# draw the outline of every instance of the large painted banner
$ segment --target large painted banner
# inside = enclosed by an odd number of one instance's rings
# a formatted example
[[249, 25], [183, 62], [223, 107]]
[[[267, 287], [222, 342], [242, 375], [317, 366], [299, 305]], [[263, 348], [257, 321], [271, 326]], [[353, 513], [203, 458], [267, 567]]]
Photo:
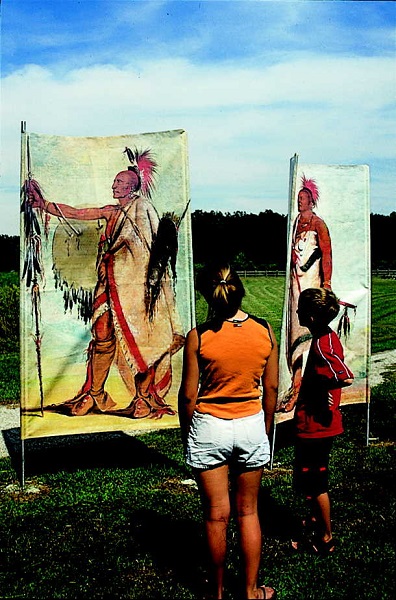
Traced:
[[352, 386], [343, 390], [341, 403], [369, 402], [370, 318], [370, 245], [369, 170], [367, 166], [339, 166], [299, 164], [297, 154], [290, 163], [288, 253], [283, 320], [280, 349], [280, 380], [276, 423], [281, 422], [293, 416], [297, 390], [303, 373], [311, 341], [310, 330], [300, 326], [296, 312], [299, 295], [302, 290], [312, 287], [326, 287], [333, 290], [340, 302], [340, 314], [329, 326], [338, 332], [344, 347], [346, 362], [356, 377]]
[[177, 426], [177, 393], [181, 376], [182, 350], [185, 334], [195, 323], [191, 231], [186, 133], [180, 130], [166, 132], [108, 137], [76, 138], [22, 133], [21, 202], [21, 380], [22, 438], [122, 430], [147, 430]]

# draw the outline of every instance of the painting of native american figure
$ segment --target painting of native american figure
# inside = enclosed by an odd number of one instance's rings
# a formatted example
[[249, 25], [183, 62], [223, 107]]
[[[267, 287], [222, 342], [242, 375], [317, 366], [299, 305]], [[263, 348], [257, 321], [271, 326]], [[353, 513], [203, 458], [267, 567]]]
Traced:
[[[174, 362], [184, 344], [185, 331], [191, 326], [193, 306], [186, 310], [185, 303], [191, 304], [191, 250], [186, 239], [180, 245], [180, 230], [189, 230], [189, 215], [186, 189], [184, 155], [178, 158], [184, 177], [175, 172], [176, 185], [172, 188], [180, 198], [172, 204], [171, 198], [162, 199], [162, 209], [156, 201], [157, 180], [161, 175], [161, 165], [153, 146], [127, 145], [120, 153], [110, 186], [111, 199], [100, 206], [88, 205], [80, 193], [77, 203], [62, 185], [57, 195], [45, 192], [49, 177], [45, 168], [41, 178], [30, 171], [22, 186], [22, 211], [25, 247], [22, 284], [32, 285], [33, 312], [36, 318], [35, 359], [42, 419], [54, 421], [54, 434], [61, 417], [77, 422], [72, 428], [86, 432], [86, 422], [91, 429], [93, 418], [103, 417], [114, 427], [128, 427], [137, 422], [150, 421], [149, 428], [172, 424], [176, 414]], [[69, 353], [75, 354], [75, 343], [69, 343], [71, 318], [85, 324], [86, 355], [83, 374], [79, 359], [74, 366]], [[68, 323], [58, 322], [59, 339], [49, 346], [43, 343], [58, 319], [52, 308], [57, 299], [62, 305]], [[27, 385], [22, 407], [27, 417], [37, 412], [37, 396], [32, 385]], [[53, 284], [49, 285], [48, 274], [43, 279], [40, 249], [45, 246], [44, 235], [48, 238], [47, 260], [51, 259]], [[165, 136], [162, 146], [170, 146], [171, 152], [180, 154], [180, 131], [176, 138]], [[31, 377], [33, 349], [25, 338], [26, 359]], [[49, 364], [58, 354], [63, 367], [55, 373]], [[29, 137], [28, 161], [34, 171], [34, 148]], [[53, 313], [44, 317], [45, 295], [52, 296], [47, 308]], [[99, 142], [98, 160], [104, 160], [103, 143]], [[101, 424], [95, 424], [93, 430], [107, 430], [103, 418]], [[36, 142], [38, 156], [44, 154], [42, 144]], [[177, 302], [181, 295], [184, 307], [182, 312]], [[80, 144], [82, 156], [88, 150]], [[178, 256], [182, 244], [184, 257]], [[42, 435], [48, 435], [48, 423]], [[76, 371], [83, 379], [77, 382]], [[106, 163], [104, 172], [111, 171]], [[36, 169], [40, 173], [40, 159]]]
[[332, 254], [331, 237], [326, 223], [313, 211], [319, 200], [319, 192], [315, 179], [309, 179], [303, 174], [297, 201], [298, 214], [293, 222], [289, 288], [289, 297], [287, 315], [287, 327], [286, 350], [288, 363], [292, 378], [290, 392], [284, 403], [285, 411], [291, 410], [296, 403], [302, 377], [303, 355], [308, 352], [311, 338], [311, 334], [307, 328], [300, 325], [297, 313], [299, 295], [304, 289], [324, 287], [331, 290], [332, 262]]
[[[332, 326], [343, 340], [348, 358], [354, 364], [357, 375], [353, 390], [344, 392], [344, 403], [349, 402], [363, 401], [367, 399], [366, 389], [369, 336], [369, 299], [367, 293], [369, 278], [368, 246], [369, 242], [368, 217], [368, 186], [366, 168], [309, 165], [298, 168], [298, 160], [292, 159], [288, 251], [289, 260], [286, 277], [285, 301], [281, 343], [279, 409], [278, 420], [290, 418], [298, 397], [303, 372], [311, 341], [311, 335], [308, 329], [300, 325], [297, 312], [298, 300], [301, 292], [308, 288], [325, 288], [333, 291], [339, 299], [340, 313]], [[355, 212], [349, 210], [351, 206], [355, 206]]]

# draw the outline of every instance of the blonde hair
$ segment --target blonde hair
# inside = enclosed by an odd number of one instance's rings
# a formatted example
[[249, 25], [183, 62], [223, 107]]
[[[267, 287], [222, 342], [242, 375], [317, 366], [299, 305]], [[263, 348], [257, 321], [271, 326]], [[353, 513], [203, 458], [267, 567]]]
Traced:
[[197, 288], [202, 294], [216, 316], [223, 318], [228, 318], [233, 315], [240, 307], [242, 299], [245, 295], [245, 291], [242, 282], [234, 269], [228, 264], [218, 266], [205, 266], [199, 273], [197, 277]]

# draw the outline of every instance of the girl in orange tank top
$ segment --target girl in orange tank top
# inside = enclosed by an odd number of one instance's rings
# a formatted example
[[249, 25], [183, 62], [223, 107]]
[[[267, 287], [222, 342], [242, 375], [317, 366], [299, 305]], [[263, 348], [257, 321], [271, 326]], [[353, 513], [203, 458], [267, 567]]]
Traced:
[[235, 472], [237, 517], [244, 568], [245, 598], [276, 598], [275, 589], [257, 583], [261, 552], [261, 532], [257, 509], [258, 494], [264, 466], [270, 459], [268, 435], [272, 427], [277, 397], [278, 373], [278, 361], [277, 344], [271, 327], [266, 321], [247, 314], [241, 308], [244, 289], [240, 278], [228, 264], [203, 269], [197, 279], [197, 286], [209, 305], [211, 317], [206, 323], [191, 330], [187, 336], [184, 351], [182, 380], [179, 395], [179, 415], [182, 438], [185, 447], [187, 464], [193, 469], [201, 494], [211, 567], [209, 575], [210, 597], [223, 599], [223, 581], [226, 552], [226, 532], [230, 516], [229, 469]]

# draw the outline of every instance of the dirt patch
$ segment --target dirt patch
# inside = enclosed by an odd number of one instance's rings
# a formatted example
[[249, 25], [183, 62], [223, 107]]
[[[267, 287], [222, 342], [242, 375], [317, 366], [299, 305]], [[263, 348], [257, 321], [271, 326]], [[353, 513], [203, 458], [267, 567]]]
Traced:
[[394, 350], [386, 351], [375, 354], [371, 356], [370, 377], [370, 383], [371, 387], [381, 384], [384, 380], [384, 374], [388, 371], [392, 371], [396, 370], [396, 349]]
[[50, 490], [49, 486], [41, 483], [37, 481], [30, 481], [25, 484], [23, 488], [19, 483], [14, 483], [3, 486], [0, 490], [0, 495], [4, 496], [8, 496], [15, 500], [22, 502], [25, 502], [33, 500], [40, 496], [48, 494]]

